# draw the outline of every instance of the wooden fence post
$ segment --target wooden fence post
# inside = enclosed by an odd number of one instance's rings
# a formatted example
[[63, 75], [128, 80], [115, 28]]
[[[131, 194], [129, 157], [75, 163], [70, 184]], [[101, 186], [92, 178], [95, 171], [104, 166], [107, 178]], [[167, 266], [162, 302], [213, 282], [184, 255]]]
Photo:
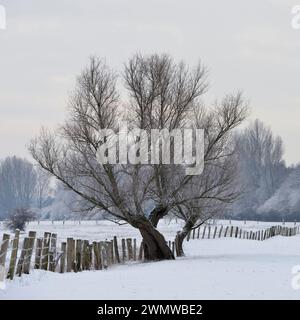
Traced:
[[219, 239], [222, 235], [223, 225], [222, 224], [219, 232]]
[[114, 256], [114, 252], [113, 248], [114, 248], [113, 240], [111, 240], [109, 244], [109, 247], [111, 259], [112, 264], [116, 263], [115, 262]]
[[43, 242], [42, 238], [38, 238], [36, 242], [35, 259], [35, 263], [34, 268], [36, 269], [40, 269], [41, 267], [41, 262], [42, 250], [42, 246]]
[[43, 242], [42, 257], [41, 262], [42, 260], [42, 269], [44, 270], [48, 270], [49, 254], [50, 241], [51, 233], [47, 232], [45, 232], [44, 235]]
[[107, 260], [107, 267], [110, 267], [112, 264], [111, 255], [110, 248], [111, 250], [110, 243], [109, 241], [105, 241], [104, 244], [106, 254]]
[[96, 270], [100, 270], [100, 254], [98, 246], [98, 243], [95, 241], [93, 241], [92, 246], [93, 244], [94, 260], [94, 269]]
[[76, 239], [76, 247], [75, 251], [76, 251], [75, 271], [75, 272], [79, 272], [82, 271], [82, 253], [83, 249], [82, 240], [80, 239]]
[[172, 245], [172, 252], [175, 257], [175, 243], [173, 240]]
[[122, 259], [124, 263], [126, 260], [126, 246], [125, 239], [122, 239]]
[[226, 226], [224, 237], [228, 236], [227, 235], [228, 229], [230, 227]]
[[236, 239], [238, 237], [238, 233], [239, 229], [240, 228], [236, 227], [235, 236]]
[[209, 224], [208, 229], [208, 239], [210, 239], [211, 227]]
[[197, 239], [201, 238], [200, 237], [200, 225], [198, 228], [197, 235]]
[[138, 258], [140, 261], [143, 260], [143, 254], [144, 250], [143, 247], [144, 245], [142, 240], [141, 242], [139, 252], [139, 257]]
[[106, 247], [105, 245], [106, 243], [102, 241], [100, 241], [99, 244], [101, 256], [102, 265], [103, 269], [107, 269], [108, 267], [108, 259]]
[[131, 260], [133, 259], [132, 248], [132, 240], [131, 238], [127, 238], [126, 240], [127, 244], [128, 255], [128, 259]]
[[215, 239], [217, 231], [217, 226], [215, 226], [214, 234], [213, 235], [214, 240]]
[[137, 242], [135, 238], [133, 240], [133, 260], [136, 261], [137, 251]]
[[0, 280], [2, 283], [5, 279], [5, 267], [7, 252], [9, 244], [10, 236], [9, 234], [3, 234], [2, 241], [0, 249]]
[[55, 268], [56, 266], [55, 264], [56, 252], [57, 234], [53, 234], [55, 233], [51, 234], [50, 246], [49, 257], [49, 271], [54, 272], [55, 272]]
[[21, 274], [22, 276], [24, 260], [27, 250], [28, 244], [29, 239], [27, 237], [23, 239], [23, 244], [20, 256], [17, 264], [17, 268], [16, 272], [20, 278]]
[[[114, 243], [114, 249], [116, 261], [118, 263], [120, 263], [120, 259], [118, 245], [117, 237], [115, 235], [114, 237], [114, 241], [113, 239]], [[136, 239], [135, 240], [136, 242]]]
[[13, 240], [11, 256], [10, 261], [9, 270], [7, 276], [8, 279], [13, 280], [15, 272], [16, 264], [17, 260], [17, 256], [19, 244], [19, 238], [20, 230], [18, 229], [16, 229], [15, 234], [14, 240]]
[[193, 229], [192, 236], [193, 241], [195, 238], [195, 229]]
[[82, 253], [82, 270], [90, 270], [90, 262], [91, 264], [90, 257], [90, 253], [91, 255], [89, 241], [87, 240], [83, 240]]
[[204, 226], [203, 234], [202, 235], [202, 239], [204, 239], [206, 230], [206, 226]]
[[30, 269], [31, 259], [33, 251], [36, 236], [36, 232], [34, 231], [30, 231], [29, 234], [28, 241], [28, 245], [26, 253], [24, 258], [23, 267], [23, 273], [28, 274], [30, 273]]
[[73, 238], [67, 238], [67, 272], [71, 272], [73, 268], [75, 253], [75, 248], [74, 243], [75, 243]]
[[102, 270], [103, 268], [103, 262], [102, 249], [101, 242], [98, 242], [97, 244], [99, 255], [99, 270]]
[[231, 238], [233, 235], [233, 231], [234, 227], [232, 226], [231, 225], [230, 236]]
[[67, 244], [66, 242], [62, 242], [61, 245], [61, 249], [62, 253], [60, 261], [60, 273], [64, 273], [65, 271], [65, 266], [66, 256]]
[[187, 235], [187, 239], [185, 240], [189, 241], [190, 240], [191, 232], [190, 230]]

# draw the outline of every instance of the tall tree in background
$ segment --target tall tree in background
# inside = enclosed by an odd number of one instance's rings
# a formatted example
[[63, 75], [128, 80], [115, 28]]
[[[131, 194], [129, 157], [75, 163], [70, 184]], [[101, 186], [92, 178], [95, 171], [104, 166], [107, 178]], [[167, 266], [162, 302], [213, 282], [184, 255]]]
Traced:
[[14, 156], [12, 157], [8, 157], [0, 163], [0, 206], [3, 218], [7, 216], [15, 209], [20, 208], [28, 209], [32, 203], [32, 201], [35, 195], [35, 191], [37, 179], [36, 173], [32, 164], [26, 160]]
[[42, 209], [45, 205], [46, 200], [49, 195], [50, 189], [50, 181], [51, 177], [49, 173], [47, 171], [43, 170], [38, 166], [36, 169], [37, 180], [36, 181], [36, 190], [35, 195], [36, 193], [36, 198], [37, 208]]
[[251, 212], [255, 212], [257, 208], [273, 195], [285, 178], [288, 172], [283, 157], [283, 146], [282, 139], [278, 136], [274, 136], [270, 128], [257, 119], [237, 135], [237, 146], [239, 158], [239, 183], [244, 194], [236, 204], [235, 210], [239, 212], [246, 211]]

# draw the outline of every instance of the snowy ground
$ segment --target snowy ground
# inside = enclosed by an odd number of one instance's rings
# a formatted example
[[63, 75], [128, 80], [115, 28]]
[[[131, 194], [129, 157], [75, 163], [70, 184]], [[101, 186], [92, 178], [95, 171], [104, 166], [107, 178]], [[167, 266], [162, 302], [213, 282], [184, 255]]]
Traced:
[[[185, 243], [186, 257], [172, 261], [167, 261], [151, 263], [135, 263], [115, 266], [106, 271], [90, 271], [79, 273], [60, 274], [41, 271], [36, 271], [30, 275], [17, 278], [12, 282], [6, 282], [6, 290], [0, 290], [0, 299], [300, 299], [300, 290], [293, 290], [291, 283], [294, 276], [291, 270], [294, 265], [300, 265], [300, 235], [293, 237], [277, 237], [264, 241], [258, 241], [226, 238], [193, 240]], [[74, 227], [62, 226], [57, 222], [52, 226], [60, 236], [76, 236], [96, 227], [91, 223], [80, 224], [77, 229]], [[107, 230], [101, 225], [102, 234], [105, 238], [109, 228], [113, 228], [114, 234], [125, 236], [139, 236], [127, 226], [115, 227], [106, 222]], [[164, 222], [160, 225], [160, 229], [165, 231], [169, 239], [175, 233], [179, 226], [174, 223], [169, 224]], [[256, 222], [251, 224], [247, 222], [246, 227], [252, 229], [262, 227], [262, 225], [257, 226]], [[42, 224], [34, 226], [38, 232], [42, 232]], [[95, 238], [96, 234], [89, 233], [90, 239]], [[47, 225], [47, 231], [51, 231], [51, 225]], [[64, 229], [66, 234], [61, 234]], [[236, 221], [233, 225], [237, 225]], [[123, 233], [127, 230], [127, 234]]]

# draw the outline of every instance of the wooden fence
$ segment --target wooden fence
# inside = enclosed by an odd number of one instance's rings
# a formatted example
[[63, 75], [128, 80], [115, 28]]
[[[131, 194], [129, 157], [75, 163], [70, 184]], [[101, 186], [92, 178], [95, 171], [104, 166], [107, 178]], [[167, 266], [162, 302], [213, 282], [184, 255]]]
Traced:
[[278, 235], [290, 237], [288, 236], [294, 236], [300, 232], [300, 226], [288, 227], [281, 226], [279, 225], [268, 228], [255, 231], [246, 231], [239, 227], [235, 226], [229, 226], [223, 227], [223, 225], [219, 226], [205, 225], [192, 230], [187, 237], [187, 242], [191, 239], [211, 239], [225, 237], [230, 237], [243, 239], [256, 240], [262, 241]]
[[[21, 238], [19, 229], [16, 231], [12, 240], [9, 234], [3, 234], [2, 242], [0, 248], [0, 282], [5, 278], [13, 280], [14, 276], [22, 276], [22, 274], [28, 274], [34, 269], [39, 269], [47, 271], [63, 273], [68, 272], [78, 272], [86, 270], [101, 270], [109, 268], [113, 265], [132, 261], [143, 260], [144, 256], [144, 252], [142, 242], [138, 248], [136, 239], [129, 238], [118, 240], [115, 235], [112, 240], [96, 241], [68, 238], [64, 241], [59, 242], [56, 233], [45, 232], [43, 238], [38, 238], [35, 231], [30, 231], [27, 236]], [[220, 226], [204, 225], [191, 231], [187, 237], [187, 241], [194, 239], [210, 239], [226, 237], [255, 240], [262, 241], [278, 235], [285, 236], [294, 236], [300, 232], [300, 226], [291, 227], [279, 226], [273, 226], [269, 228], [255, 231], [246, 231], [239, 227], [231, 226]], [[169, 241], [168, 244], [175, 255], [175, 246], [174, 242]]]
[[101, 270], [109, 268], [113, 265], [131, 261], [143, 260], [144, 256], [142, 243], [137, 248], [137, 240], [130, 238], [118, 240], [116, 236], [110, 241], [92, 241], [79, 239], [69, 238], [64, 241], [58, 242], [57, 234], [48, 232], [45, 232], [43, 238], [38, 238], [35, 231], [30, 231], [27, 236], [21, 239], [19, 230], [16, 231], [12, 240], [9, 234], [3, 234], [0, 252], [0, 278], [12, 279], [16, 276], [20, 276], [23, 274], [29, 274], [31, 270], [36, 269], [46, 270], [46, 271], [63, 273], [68, 272], [79, 272], [85, 270]]

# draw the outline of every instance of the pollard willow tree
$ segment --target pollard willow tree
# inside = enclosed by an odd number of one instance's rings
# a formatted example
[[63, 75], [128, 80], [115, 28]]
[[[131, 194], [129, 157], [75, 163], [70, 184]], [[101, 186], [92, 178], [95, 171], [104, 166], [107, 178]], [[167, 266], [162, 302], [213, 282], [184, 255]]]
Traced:
[[235, 187], [236, 179], [236, 151], [233, 136], [233, 131], [247, 116], [248, 108], [242, 97], [241, 93], [227, 95], [221, 102], [209, 107], [204, 106], [200, 99], [207, 89], [207, 76], [206, 69], [200, 63], [190, 75], [185, 65], [181, 63], [175, 69], [169, 56], [153, 56], [146, 58], [139, 56], [134, 56], [128, 63], [125, 70], [125, 79], [127, 87], [131, 95], [130, 111], [138, 125], [145, 129], [166, 129], [170, 132], [177, 129], [191, 128], [195, 129], [200, 128], [204, 129], [204, 170], [201, 175], [185, 175], [185, 166], [172, 164], [166, 165], [161, 163], [152, 166], [153, 182], [150, 189], [150, 196], [154, 204], [149, 217], [152, 224], [156, 227], [160, 219], [172, 212], [185, 221], [184, 227], [177, 235], [175, 240], [177, 255], [183, 255], [182, 243], [184, 239], [191, 230], [222, 211], [226, 204], [233, 202], [239, 194]]
[[[118, 76], [101, 60], [92, 57], [89, 65], [78, 78], [77, 85], [69, 103], [69, 117], [59, 131], [53, 134], [43, 128], [39, 137], [33, 140], [29, 148], [32, 155], [42, 168], [54, 176], [82, 199], [82, 205], [85, 210], [100, 210], [128, 223], [139, 230], [142, 236], [147, 260], [166, 259], [175, 259], [163, 236], [156, 228], [159, 219], [175, 208], [182, 207], [190, 202], [187, 191], [197, 177], [193, 178], [185, 176], [186, 165], [179, 165], [103, 163], [98, 162], [98, 153], [109, 137], [98, 134], [108, 128], [118, 132], [118, 121], [126, 119], [132, 128], [137, 127], [143, 130], [160, 129], [166, 128], [170, 130], [193, 126], [191, 111], [199, 105], [199, 97], [207, 90], [206, 69], [200, 63], [196, 68], [191, 70], [183, 63], [176, 63], [167, 55], [155, 55], [147, 56], [135, 55], [125, 67], [124, 78], [126, 87], [129, 93], [129, 98], [125, 105], [120, 100], [116, 85]], [[217, 119], [222, 132], [227, 130], [223, 126], [223, 122], [230, 121], [232, 114], [226, 108], [221, 118]], [[220, 145], [222, 139], [216, 133], [215, 144]], [[210, 145], [207, 145], [207, 157], [212, 154]], [[148, 212], [150, 205], [153, 209], [148, 218]], [[239, 102], [235, 112], [241, 107]]]
[[238, 198], [241, 192], [237, 183], [237, 170], [238, 160], [236, 146], [233, 131], [246, 117], [248, 113], [248, 104], [244, 102], [240, 93], [239, 94], [226, 96], [220, 104], [216, 104], [208, 111], [203, 108], [197, 108], [194, 113], [193, 122], [194, 127], [202, 127], [205, 131], [204, 156], [204, 169], [201, 175], [184, 177], [176, 189], [176, 198], [173, 203], [174, 211], [175, 215], [185, 221], [185, 223], [181, 231], [177, 233], [175, 240], [176, 251], [178, 256], [184, 255], [183, 246], [183, 241], [188, 234], [190, 232], [213, 217], [222, 215], [227, 206]]

